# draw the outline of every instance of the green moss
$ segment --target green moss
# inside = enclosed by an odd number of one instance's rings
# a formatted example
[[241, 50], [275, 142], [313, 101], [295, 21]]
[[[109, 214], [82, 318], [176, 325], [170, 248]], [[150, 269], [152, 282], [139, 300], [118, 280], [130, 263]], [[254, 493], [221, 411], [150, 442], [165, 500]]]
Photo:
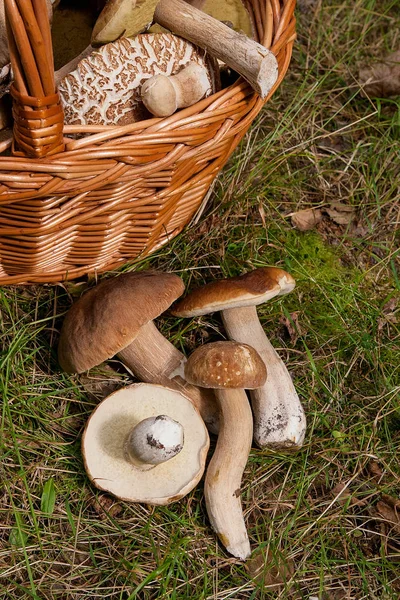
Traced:
[[324, 282], [336, 281], [347, 277], [349, 274], [354, 275], [354, 270], [344, 266], [341, 260], [340, 251], [326, 244], [320, 234], [314, 231], [301, 233], [293, 230], [286, 232], [284, 245], [286, 254], [285, 263], [288, 270], [295, 270], [303, 274], [307, 274], [313, 281]]

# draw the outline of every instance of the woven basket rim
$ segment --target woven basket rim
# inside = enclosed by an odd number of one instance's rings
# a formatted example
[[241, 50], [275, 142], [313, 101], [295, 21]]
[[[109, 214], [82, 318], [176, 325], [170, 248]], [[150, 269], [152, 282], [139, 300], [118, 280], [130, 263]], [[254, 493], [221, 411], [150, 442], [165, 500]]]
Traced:
[[[50, 156], [30, 158], [16, 153], [12, 134], [0, 143], [0, 284], [56, 282], [115, 269], [145, 256], [165, 245], [185, 227], [201, 206], [213, 181], [243, 137], [254, 119], [279, 86], [288, 68], [295, 38], [294, 0], [244, 0], [252, 7], [257, 35], [277, 57], [279, 77], [268, 96], [262, 100], [241, 77], [230, 86], [167, 118], [153, 118], [128, 125], [87, 126], [63, 125], [65, 149]], [[78, 132], [86, 135], [77, 139], [70, 137]]]

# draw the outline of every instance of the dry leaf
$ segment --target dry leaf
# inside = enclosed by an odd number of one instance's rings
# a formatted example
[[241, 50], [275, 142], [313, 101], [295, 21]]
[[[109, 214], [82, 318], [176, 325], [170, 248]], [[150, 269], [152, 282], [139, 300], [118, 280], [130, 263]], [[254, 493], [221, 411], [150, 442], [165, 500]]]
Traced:
[[339, 153], [343, 153], [347, 146], [348, 145], [344, 136], [336, 133], [329, 134], [325, 134], [323, 138], [318, 142], [317, 148], [323, 151], [329, 151], [327, 152], [333, 151]]
[[351, 223], [355, 216], [355, 211], [354, 207], [338, 202], [332, 202], [325, 210], [331, 219], [333, 221], [337, 224], [342, 225], [347, 225]]
[[335, 497], [336, 501], [343, 506], [348, 503], [352, 506], [367, 506], [368, 502], [365, 500], [360, 500], [355, 496], [351, 492], [345, 483], [337, 483], [333, 489], [332, 488], [332, 493]]
[[396, 532], [400, 534], [400, 510], [397, 509], [382, 501], [379, 501], [376, 506], [376, 509], [378, 513], [382, 518], [384, 520], [385, 524], [390, 526]]
[[364, 86], [361, 92], [363, 96], [384, 97], [400, 95], [400, 50], [398, 50], [384, 59], [384, 60], [369, 67], [364, 68], [360, 70], [359, 74], [360, 84]]
[[371, 460], [368, 464], [368, 470], [370, 474], [378, 483], [382, 481], [383, 473], [377, 461], [373, 460]]
[[355, 237], [360, 238], [364, 238], [369, 233], [369, 229], [365, 225], [360, 222], [358, 222], [353, 225], [352, 232], [352, 236]]
[[322, 212], [318, 209], [305, 209], [292, 214], [291, 219], [292, 224], [300, 231], [306, 231], [314, 229], [318, 223], [322, 220]]
[[296, 311], [291, 313], [290, 314], [290, 318], [283, 316], [280, 318], [280, 322], [287, 330], [289, 334], [292, 344], [295, 345], [299, 336], [304, 335], [305, 331], [301, 327], [299, 323], [299, 318], [300, 312]]
[[355, 213], [354, 212], [354, 207], [337, 201], [329, 203], [330, 208], [339, 212]]
[[388, 315], [382, 318], [378, 318], [378, 331], [382, 331], [385, 325], [390, 324], [394, 325], [398, 323], [398, 319], [392, 314], [393, 315]]
[[383, 306], [382, 311], [384, 317], [378, 318], [378, 331], [381, 331], [386, 324], [398, 324], [399, 320], [394, 312], [397, 311], [398, 299], [393, 297]]
[[295, 572], [294, 564], [291, 559], [286, 559], [282, 554], [274, 555], [268, 550], [266, 554], [260, 549], [255, 555], [248, 560], [246, 564], [246, 569], [250, 578], [259, 584], [270, 589], [278, 589], [288, 582]]
[[367, 502], [364, 500], [360, 500], [355, 497], [350, 491], [346, 484], [342, 483], [338, 483], [332, 490], [332, 494], [335, 496], [335, 500], [342, 506], [348, 503], [353, 506], [366, 506]]
[[340, 483], [335, 485], [331, 492], [337, 502], [342, 506], [348, 503], [349, 499], [351, 498], [351, 494], [350, 493], [343, 483]]
[[382, 311], [385, 314], [390, 314], [394, 312], [397, 308], [398, 304], [398, 298], [394, 297], [393, 297], [383, 306]]
[[382, 494], [382, 500], [387, 504], [392, 507], [398, 509], [400, 512], [400, 499], [398, 499], [392, 496], [386, 494]]
[[115, 517], [119, 516], [122, 511], [121, 505], [112, 498], [104, 494], [99, 494], [98, 498], [92, 498], [90, 502], [98, 515], [102, 520], [106, 519], [108, 516]]

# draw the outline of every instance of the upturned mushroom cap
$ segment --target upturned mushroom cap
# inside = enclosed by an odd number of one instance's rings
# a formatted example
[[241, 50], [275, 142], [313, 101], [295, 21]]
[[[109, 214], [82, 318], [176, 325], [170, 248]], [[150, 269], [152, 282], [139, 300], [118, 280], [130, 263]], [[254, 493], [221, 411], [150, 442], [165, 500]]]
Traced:
[[[204, 471], [206, 457], [209, 445], [209, 437], [205, 426], [198, 412], [189, 400], [181, 393], [163, 386], [151, 384], [133, 384], [115, 392], [102, 401], [95, 409], [88, 421], [82, 439], [82, 452], [86, 471], [93, 484], [98, 488], [111, 493], [124, 500], [157, 505], [165, 505], [178, 500], [191, 491], [199, 481]], [[126, 454], [126, 441], [135, 426], [145, 419], [163, 414], [181, 424], [184, 431], [184, 439], [181, 451], [174, 457], [147, 470], [143, 470], [132, 465]]]
[[228, 341], [222, 341], [207, 344], [198, 348], [190, 355], [185, 366], [185, 377], [188, 382], [203, 387], [216, 389], [223, 388], [255, 389], [264, 385], [267, 377], [267, 369], [262, 359], [254, 348], [246, 344]]
[[143, 31], [152, 23], [155, 8], [159, 0], [108, 0], [108, 1], [98, 18], [93, 28], [91, 40], [92, 44], [103, 44], [114, 41], [122, 35], [133, 36]]
[[263, 267], [240, 276], [215, 281], [193, 291], [183, 299], [175, 303], [170, 314], [181, 317], [193, 317], [208, 314], [212, 312], [252, 305], [259, 305], [276, 296], [287, 294], [295, 288], [295, 281], [291, 275], [282, 269], [274, 267]]
[[83, 295], [71, 308], [65, 318], [61, 331], [58, 349], [58, 359], [61, 366], [67, 372], [81, 373], [112, 357], [125, 348], [134, 340], [141, 327], [164, 312], [184, 292], [184, 284], [178, 276], [172, 273], [161, 273], [153, 271], [135, 273], [128, 273], [104, 281]]

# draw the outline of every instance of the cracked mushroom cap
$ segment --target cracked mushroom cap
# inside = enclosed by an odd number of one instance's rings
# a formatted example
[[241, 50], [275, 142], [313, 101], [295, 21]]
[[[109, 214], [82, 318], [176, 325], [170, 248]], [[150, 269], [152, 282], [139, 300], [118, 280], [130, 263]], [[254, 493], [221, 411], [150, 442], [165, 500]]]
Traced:
[[188, 382], [201, 387], [217, 389], [222, 388], [227, 389], [231, 388], [254, 389], [264, 386], [267, 376], [267, 369], [264, 362], [256, 350], [249, 345], [230, 341], [222, 341], [206, 344], [196, 349], [189, 357], [185, 365], [185, 377]]
[[240, 276], [215, 281], [200, 288], [194, 290], [184, 298], [176, 303], [170, 313], [179, 317], [193, 317], [208, 314], [212, 312], [261, 304], [277, 296], [284, 295], [292, 291], [295, 286], [295, 281], [291, 275], [282, 269], [274, 267], [263, 267]]
[[184, 291], [184, 284], [176, 274], [151, 271], [128, 273], [104, 281], [86, 293], [72, 306], [63, 322], [58, 348], [58, 360], [64, 371], [71, 373], [81, 373], [114, 356], [129, 345], [135, 338], [141, 327], [167, 310], [170, 306]]
[[[133, 384], [115, 392], [103, 400], [96, 408], [88, 420], [82, 439], [82, 451], [85, 467], [90, 480], [97, 488], [111, 493], [120, 499], [156, 505], [165, 505], [178, 500], [191, 491], [202, 477], [209, 445], [209, 437], [205, 426], [198, 412], [188, 398], [179, 392], [160, 385], [150, 384]], [[165, 415], [182, 425], [184, 432], [182, 448], [173, 458], [149, 468], [142, 469], [132, 464], [127, 453], [126, 444], [133, 429], [143, 420], [161, 415]]]
[[154, 76], [161, 74], [166, 76], [177, 75], [188, 63], [193, 62], [199, 65], [206, 71], [209, 84], [205, 91], [206, 97], [220, 89], [220, 76], [215, 59], [193, 44], [171, 33], [145, 34], [132, 39], [125, 36], [112, 43], [106, 44], [81, 60], [74, 70], [63, 76], [58, 86], [66, 124], [107, 125], [125, 125], [152, 117], [141, 100], [141, 89], [144, 82]]

